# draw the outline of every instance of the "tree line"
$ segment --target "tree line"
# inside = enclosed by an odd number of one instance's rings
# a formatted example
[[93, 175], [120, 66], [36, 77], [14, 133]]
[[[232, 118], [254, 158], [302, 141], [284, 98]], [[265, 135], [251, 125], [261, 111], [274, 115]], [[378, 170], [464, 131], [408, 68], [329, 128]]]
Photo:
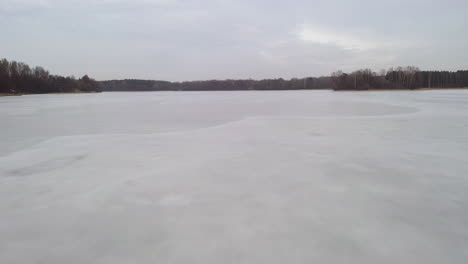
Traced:
[[22, 62], [10, 61], [3, 59], [0, 62], [0, 93], [5, 94], [15, 94], [60, 93], [89, 92], [96, 92], [100, 91], [100, 86], [98, 82], [90, 78], [86, 75], [79, 79], [72, 77], [65, 77], [57, 75], [52, 75], [46, 70], [40, 66], [32, 67]]
[[334, 72], [331, 76], [320, 77], [296, 78], [286, 80], [281, 78], [277, 79], [253, 80], [219, 80], [176, 82], [144, 80], [137, 80], [133, 79], [104, 81], [100, 82], [103, 91], [223, 91], [246, 90], [304, 90], [323, 89], [346, 90], [376, 90], [436, 88], [463, 88], [468, 87], [468, 71], [458, 71], [454, 72], [446, 71], [422, 71], [418, 68], [413, 66], [392, 68], [387, 71], [383, 70], [377, 73], [369, 69], [358, 70], [351, 73], [345, 73], [341, 71]]
[[461, 88], [468, 87], [468, 71], [422, 71], [414, 66], [391, 68], [387, 71], [383, 70], [377, 73], [369, 69], [363, 69], [348, 74], [341, 71], [333, 72], [331, 76], [319, 77], [295, 78], [287, 80], [281, 78], [275, 79], [254, 80], [250, 79], [244, 80], [218, 80], [175, 82], [147, 80], [137, 80], [133, 79], [105, 81], [97, 82], [86, 75], [79, 79], [50, 74], [43, 68], [39, 66], [31, 68], [24, 63], [2, 59], [0, 63], [0, 93], [5, 94], [40, 93], [59, 93], [82, 92], [111, 91], [224, 91], [247, 90], [304, 90], [325, 89], [348, 90], [397, 89], [444, 88]]
[[335, 72], [332, 75], [332, 82], [335, 90], [359, 90], [382, 89], [410, 89], [433, 88], [464, 88], [468, 87], [468, 71], [421, 71], [419, 68], [412, 66], [404, 67], [391, 68], [387, 71], [383, 70], [381, 72], [377, 73], [369, 69], [358, 70], [348, 74], [341, 71]]
[[316, 78], [311, 77], [307, 78], [295, 78], [287, 80], [281, 78], [277, 79], [254, 80], [250, 79], [244, 80], [217, 80], [197, 81], [175, 82], [144, 80], [137, 80], [133, 79], [105, 81], [100, 82], [103, 91], [225, 91], [248, 90], [293, 90], [316, 89], [328, 89], [332, 86], [331, 77], [322, 77]]

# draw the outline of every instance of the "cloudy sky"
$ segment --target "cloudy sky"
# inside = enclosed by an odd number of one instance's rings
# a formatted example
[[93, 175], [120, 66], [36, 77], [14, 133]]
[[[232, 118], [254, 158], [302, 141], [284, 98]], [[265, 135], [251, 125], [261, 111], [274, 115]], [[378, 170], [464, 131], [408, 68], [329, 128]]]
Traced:
[[462, 0], [353, 0], [293, 0], [289, 1], [263, 0], [0, 0], [0, 23], [2, 30], [0, 37], [0, 57], [22, 61], [32, 65], [40, 65], [57, 74], [81, 76], [86, 73], [99, 80], [128, 78], [161, 79], [174, 81], [185, 80], [241, 78], [284, 78], [327, 75], [339, 69], [347, 71], [365, 67], [377, 70], [394, 66], [416, 65], [423, 69], [468, 69], [468, 0]]

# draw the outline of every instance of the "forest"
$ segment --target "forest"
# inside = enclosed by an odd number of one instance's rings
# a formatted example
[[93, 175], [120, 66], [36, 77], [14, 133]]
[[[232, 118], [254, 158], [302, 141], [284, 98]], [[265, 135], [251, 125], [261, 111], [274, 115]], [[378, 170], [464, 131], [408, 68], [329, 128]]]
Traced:
[[39, 66], [30, 68], [30, 66], [22, 62], [10, 61], [3, 59], [0, 62], [0, 94], [31, 94], [54, 93], [67, 93], [90, 92], [100, 92], [100, 84], [86, 75], [79, 79], [72, 77], [65, 77], [57, 75], [53, 75], [43, 68]]
[[320, 77], [294, 78], [287, 80], [280, 78], [276, 79], [254, 80], [250, 79], [244, 80], [214, 80], [198, 81], [176, 82], [128, 79], [124, 80], [96, 81], [86, 75], [79, 79], [51, 74], [43, 68], [39, 66], [32, 68], [25, 63], [1, 59], [0, 64], [0, 94], [65, 93], [112, 91], [224, 91], [247, 90], [299, 90], [332, 89], [337, 91], [346, 90], [387, 90], [433, 88], [463, 88], [468, 87], [468, 70], [455, 72], [447, 71], [422, 71], [414, 66], [391, 68], [387, 71], [383, 70], [377, 73], [369, 69], [364, 69], [348, 73], [337, 71], [328, 76]]
[[285, 80], [281, 78], [277, 79], [254, 80], [250, 79], [244, 80], [214, 80], [200, 81], [178, 82], [157, 81], [147, 80], [120, 80], [104, 81], [100, 82], [103, 91], [216, 91], [255, 90], [289, 90], [312, 89], [328, 89], [332, 86], [331, 77], [322, 77], [316, 78], [310, 77], [300, 79], [294, 78], [290, 80]]
[[382, 70], [379, 74], [369, 69], [359, 70], [348, 74], [339, 71], [332, 74], [332, 85], [335, 90], [374, 90], [384, 89], [388, 90], [395, 89], [405, 89], [410, 90], [426, 88], [428, 89], [435, 88], [441, 89], [446, 88], [464, 88], [468, 87], [468, 70], [452, 72], [448, 71], [421, 71], [419, 68], [412, 66], [405, 67], [391, 68], [387, 71]]
[[337, 91], [344, 90], [396, 90], [403, 89], [410, 90], [426, 88], [463, 88], [468, 87], [468, 71], [458, 71], [454, 72], [446, 71], [421, 71], [418, 67], [409, 66], [405, 67], [390, 68], [388, 71], [383, 70], [377, 73], [369, 69], [358, 70], [351, 73], [345, 73], [341, 71], [335, 72], [329, 76], [321, 77], [295, 78], [287, 80], [281, 78], [277, 79], [255, 80], [250, 79], [246, 80], [215, 80], [183, 82], [154, 81], [150, 80], [136, 80], [132, 79], [105, 81], [100, 82], [102, 91], [223, 91], [246, 90], [302, 90], [325, 89], [333, 89]]

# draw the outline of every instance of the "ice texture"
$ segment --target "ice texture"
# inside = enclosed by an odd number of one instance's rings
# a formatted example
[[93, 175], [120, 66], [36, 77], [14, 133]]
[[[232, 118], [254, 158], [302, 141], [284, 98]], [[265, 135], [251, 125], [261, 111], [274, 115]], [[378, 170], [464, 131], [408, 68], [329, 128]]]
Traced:
[[317, 91], [169, 92], [152, 92], [51, 95], [35, 95], [0, 98], [0, 263], [11, 264], [38, 263], [52, 264], [187, 263], [211, 264], [228, 263], [370, 263], [468, 263], [468, 90], [433, 91], [343, 92]]

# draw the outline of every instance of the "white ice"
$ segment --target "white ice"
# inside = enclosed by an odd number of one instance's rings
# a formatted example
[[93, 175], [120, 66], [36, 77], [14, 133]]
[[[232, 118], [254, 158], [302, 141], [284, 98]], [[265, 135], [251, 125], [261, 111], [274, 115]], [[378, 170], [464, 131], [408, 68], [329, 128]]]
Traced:
[[210, 264], [229, 263], [461, 263], [468, 261], [468, 90], [446, 91], [347, 92], [317, 91], [245, 92], [171, 92], [40, 95], [0, 98], [0, 263], [10, 264], [39, 263], [51, 264], [188, 263]]

